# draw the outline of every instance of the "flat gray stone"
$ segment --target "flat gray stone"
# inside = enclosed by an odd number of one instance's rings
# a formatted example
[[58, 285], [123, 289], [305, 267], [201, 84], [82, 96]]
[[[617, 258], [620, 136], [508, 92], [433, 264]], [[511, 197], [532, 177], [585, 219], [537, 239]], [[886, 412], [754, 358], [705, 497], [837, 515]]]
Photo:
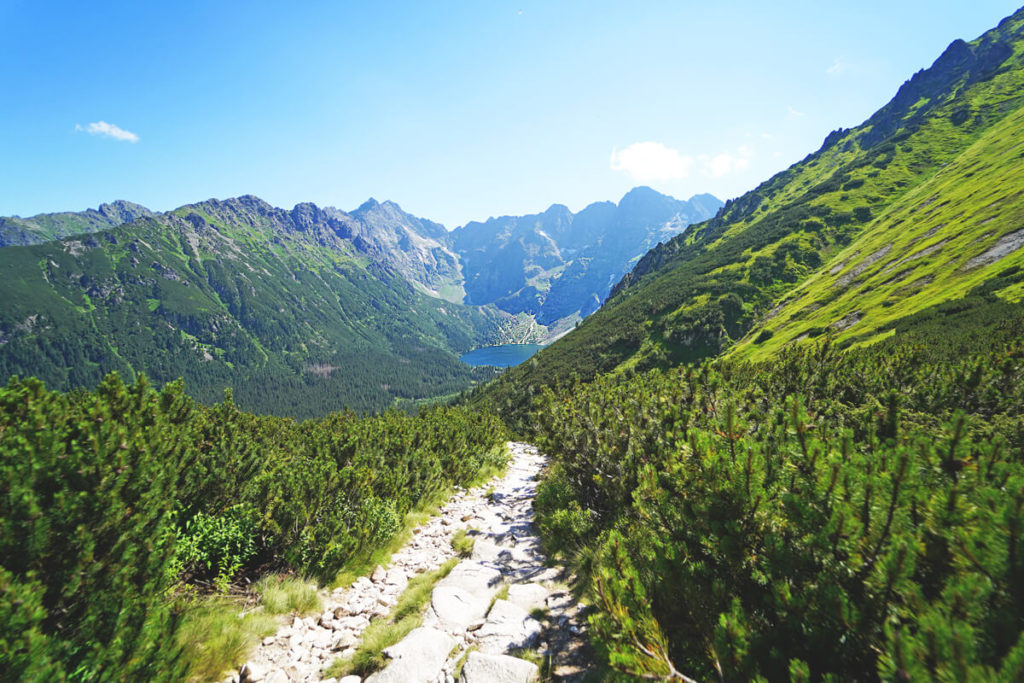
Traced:
[[449, 586], [462, 589], [477, 597], [485, 598], [489, 601], [500, 587], [502, 579], [500, 571], [471, 560], [464, 560], [453, 568], [450, 574], [439, 582], [436, 587]]
[[549, 593], [547, 588], [537, 583], [527, 583], [523, 584], [513, 584], [509, 586], [508, 600], [514, 604], [527, 611], [544, 604]]
[[492, 600], [502, 585], [501, 572], [495, 569], [471, 560], [464, 560], [457, 565], [448, 576], [438, 582], [432, 592], [431, 603], [431, 612], [425, 623], [439, 626], [447, 632], [455, 634], [464, 632], [469, 625], [483, 619]]
[[490, 655], [474, 651], [469, 654], [463, 667], [460, 679], [461, 683], [531, 683], [538, 679], [539, 671], [537, 666], [528, 661], [505, 655]]
[[490, 604], [490, 598], [486, 596], [478, 596], [462, 588], [451, 586], [440, 586], [433, 588], [431, 606], [442, 629], [450, 633], [460, 633], [466, 630], [469, 625], [484, 618]]
[[532, 647], [537, 641], [542, 631], [542, 625], [522, 608], [506, 600], [497, 600], [488, 615], [485, 623], [476, 633], [481, 651], [487, 654], [501, 654], [513, 648]]
[[502, 550], [497, 544], [489, 540], [482, 538], [477, 538], [474, 543], [473, 551], [471, 556], [471, 560], [479, 562], [496, 562], [501, 554]]
[[401, 642], [384, 649], [383, 654], [392, 660], [383, 670], [375, 673], [366, 679], [365, 683], [430, 683], [436, 679], [455, 644], [455, 640], [445, 633], [431, 628], [420, 627], [410, 632]]

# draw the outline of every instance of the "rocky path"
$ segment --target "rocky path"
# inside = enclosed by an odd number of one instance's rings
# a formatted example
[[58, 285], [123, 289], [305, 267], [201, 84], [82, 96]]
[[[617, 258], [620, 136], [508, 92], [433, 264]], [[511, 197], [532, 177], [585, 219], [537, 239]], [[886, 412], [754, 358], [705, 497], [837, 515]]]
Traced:
[[[350, 587], [323, 594], [324, 610], [319, 617], [295, 618], [291, 624], [265, 640], [241, 673], [228, 680], [244, 683], [282, 683], [322, 681], [321, 672], [337, 658], [354, 653], [361, 634], [371, 620], [387, 616], [412, 576], [436, 568], [455, 555], [450, 542], [457, 531], [464, 528], [475, 541], [472, 557], [463, 560], [435, 586], [423, 624], [384, 652], [390, 662], [384, 669], [366, 678], [364, 683], [454, 683], [460, 667], [459, 681], [507, 683], [534, 681], [541, 674], [536, 664], [514, 655], [526, 655], [537, 661], [548, 660], [548, 675], [554, 680], [576, 680], [582, 677], [588, 662], [581, 609], [566, 589], [562, 568], [547, 566], [532, 521], [537, 476], [546, 459], [528, 444], [509, 442], [512, 459], [505, 475], [473, 490], [457, 493], [442, 509], [440, 514], [416, 529], [410, 542], [392, 556], [388, 567], [377, 567], [371, 576], [358, 578]], [[362, 679], [351, 675], [336, 683], [359, 683]]]

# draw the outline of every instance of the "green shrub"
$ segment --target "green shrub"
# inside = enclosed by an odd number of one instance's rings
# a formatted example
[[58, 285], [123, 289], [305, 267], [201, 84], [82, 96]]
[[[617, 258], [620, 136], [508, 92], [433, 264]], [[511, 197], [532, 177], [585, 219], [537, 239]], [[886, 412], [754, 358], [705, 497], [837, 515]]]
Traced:
[[948, 359], [916, 345], [891, 344], [841, 354], [828, 343], [784, 351], [772, 362], [754, 366], [727, 363], [601, 379], [540, 397], [533, 417], [539, 446], [556, 459], [536, 499], [538, 523], [546, 544], [555, 548], [581, 545], [569, 557], [598, 608], [591, 620], [592, 633], [612, 666], [632, 676], [670, 676], [674, 669], [698, 679], [906, 679], [1019, 679], [1024, 658], [1024, 522], [1024, 352], [1018, 342]]
[[182, 570], [194, 569], [215, 577], [215, 583], [223, 588], [231, 579], [256, 553], [256, 512], [242, 504], [230, 507], [221, 515], [208, 515], [201, 512], [187, 522], [184, 529], [179, 532], [177, 561]]

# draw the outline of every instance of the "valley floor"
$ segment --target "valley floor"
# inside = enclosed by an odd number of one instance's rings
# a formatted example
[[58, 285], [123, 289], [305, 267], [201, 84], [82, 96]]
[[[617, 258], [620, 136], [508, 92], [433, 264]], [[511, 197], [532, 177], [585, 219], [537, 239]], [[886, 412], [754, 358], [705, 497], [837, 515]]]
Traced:
[[528, 444], [509, 442], [512, 459], [505, 474], [482, 486], [453, 496], [438, 515], [415, 530], [411, 542], [392, 555], [389, 565], [356, 580], [350, 587], [322, 593], [324, 608], [319, 618], [297, 618], [266, 639], [241, 672], [228, 677], [227, 681], [282, 683], [330, 680], [323, 671], [336, 659], [353, 656], [370, 621], [387, 618], [413, 576], [437, 569], [456, 555], [451, 541], [461, 529], [474, 541], [472, 552], [434, 586], [423, 624], [383, 652], [388, 659], [386, 668], [363, 679], [358, 676], [343, 677], [340, 681], [453, 683], [460, 668], [459, 681], [533, 681], [542, 672], [534, 662], [540, 662], [546, 676], [558, 680], [580, 680], [590, 664], [583, 611], [565, 586], [565, 569], [547, 564], [533, 525], [533, 504], [538, 476], [547, 459]]

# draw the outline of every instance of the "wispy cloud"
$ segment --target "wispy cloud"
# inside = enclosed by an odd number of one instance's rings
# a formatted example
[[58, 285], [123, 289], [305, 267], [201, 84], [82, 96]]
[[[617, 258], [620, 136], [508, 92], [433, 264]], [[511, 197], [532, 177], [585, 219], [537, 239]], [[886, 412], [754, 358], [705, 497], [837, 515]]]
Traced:
[[833, 76], [841, 74], [848, 69], [848, 64], [840, 59], [839, 57], [836, 57], [832, 65], [826, 69], [826, 74]]
[[792, 117], [804, 117], [805, 113], [796, 109], [791, 105], [787, 107], [788, 114]]
[[75, 130], [81, 132], [86, 132], [92, 135], [97, 135], [111, 138], [122, 141], [127, 141], [133, 143], [137, 143], [140, 139], [138, 135], [130, 131], [123, 129], [116, 125], [102, 121], [93, 122], [83, 126], [80, 124], [75, 124]]
[[670, 148], [659, 142], [645, 141], [632, 144], [621, 150], [616, 149], [611, 152], [610, 165], [612, 170], [628, 172], [636, 181], [645, 182], [664, 180], [676, 180], [686, 178], [689, 174], [694, 161], [693, 157], [681, 154], [678, 150]]

